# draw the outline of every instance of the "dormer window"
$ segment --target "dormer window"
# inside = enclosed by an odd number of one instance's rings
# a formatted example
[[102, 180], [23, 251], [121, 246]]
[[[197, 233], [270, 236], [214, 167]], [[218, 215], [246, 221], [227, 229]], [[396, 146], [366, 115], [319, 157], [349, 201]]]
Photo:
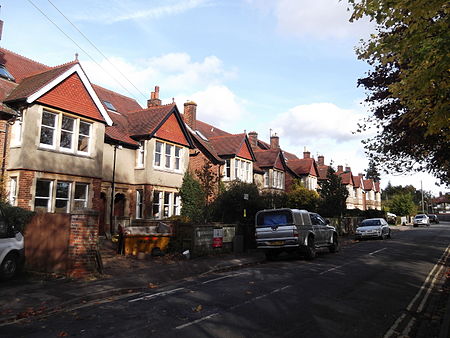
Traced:
[[8, 80], [16, 82], [15, 81], [15, 79], [9, 72], [3, 64], [0, 64], [0, 77]]

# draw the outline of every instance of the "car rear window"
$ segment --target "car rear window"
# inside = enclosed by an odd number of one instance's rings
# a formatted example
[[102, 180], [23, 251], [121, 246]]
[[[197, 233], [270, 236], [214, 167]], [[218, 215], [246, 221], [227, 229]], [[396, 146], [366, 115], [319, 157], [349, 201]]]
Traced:
[[381, 224], [380, 220], [366, 220], [362, 221], [362, 222], [360, 226], [364, 227], [365, 226], [376, 226]]
[[417, 219], [425, 218], [424, 217], [424, 215], [418, 215], [414, 217]]
[[257, 226], [264, 226], [277, 225], [292, 224], [293, 222], [292, 214], [290, 211], [286, 210], [280, 210], [278, 211], [271, 211], [265, 212], [258, 214], [257, 219]]

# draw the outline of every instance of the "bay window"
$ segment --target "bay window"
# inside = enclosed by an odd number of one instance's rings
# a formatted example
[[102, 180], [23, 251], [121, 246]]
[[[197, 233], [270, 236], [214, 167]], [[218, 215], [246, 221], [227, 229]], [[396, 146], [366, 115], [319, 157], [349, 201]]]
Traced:
[[75, 117], [72, 117], [65, 114], [49, 112], [44, 110], [42, 114], [40, 137], [40, 146], [43, 148], [48, 148], [66, 152], [70, 152], [84, 155], [89, 154], [92, 123], [87, 122]]
[[152, 212], [152, 217], [155, 219], [160, 219], [170, 217], [176, 215], [180, 215], [181, 207], [181, 199], [180, 195], [176, 192], [164, 191], [154, 191], [153, 195]]
[[37, 180], [36, 184], [35, 199], [34, 207], [35, 211], [43, 211], [50, 212], [51, 210], [51, 202], [52, 194], [51, 196], [52, 188], [52, 181], [46, 180]]
[[87, 183], [62, 181], [46, 179], [38, 179], [36, 182], [35, 196], [34, 201], [34, 211], [40, 211], [62, 213], [69, 213], [72, 209], [75, 210], [89, 207], [88, 206], [89, 184]]
[[[183, 149], [182, 147], [167, 143], [166, 142], [156, 141], [154, 155], [154, 167], [160, 169], [179, 172], [182, 170], [182, 161]], [[164, 160], [161, 159], [164, 154]]]
[[55, 207], [55, 212], [60, 213], [66, 213], [70, 211], [69, 208], [69, 202], [71, 183], [67, 182], [57, 182], [56, 186]]
[[88, 198], [88, 191], [89, 185], [85, 183], [76, 183], [75, 185], [74, 200], [74, 209], [78, 209], [87, 208]]

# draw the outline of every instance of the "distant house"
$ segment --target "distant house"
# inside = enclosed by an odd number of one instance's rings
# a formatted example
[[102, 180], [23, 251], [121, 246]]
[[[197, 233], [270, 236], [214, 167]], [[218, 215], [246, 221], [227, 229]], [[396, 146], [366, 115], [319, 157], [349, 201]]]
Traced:
[[433, 212], [438, 213], [450, 213], [450, 194], [444, 194], [440, 193], [440, 196], [432, 199], [432, 208]]
[[342, 183], [346, 186], [348, 192], [348, 196], [346, 200], [346, 208], [349, 209], [353, 209], [358, 208], [358, 202], [356, 197], [355, 186], [352, 173], [350, 167], [345, 167], [345, 171], [343, 166], [339, 164], [337, 172], [336, 173], [341, 179]]
[[317, 191], [318, 186], [319, 170], [316, 161], [310, 156], [310, 152], [304, 151], [302, 159], [294, 159], [289, 161], [288, 164], [289, 168], [299, 177], [304, 187], [311, 190]]

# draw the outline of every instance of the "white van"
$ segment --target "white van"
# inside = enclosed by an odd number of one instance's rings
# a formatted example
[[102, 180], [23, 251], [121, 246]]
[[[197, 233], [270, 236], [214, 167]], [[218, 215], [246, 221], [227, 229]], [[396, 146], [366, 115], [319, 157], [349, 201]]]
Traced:
[[14, 277], [20, 269], [24, 261], [24, 238], [22, 234], [14, 228], [14, 226], [7, 224], [2, 210], [0, 208], [0, 280], [5, 280]]

